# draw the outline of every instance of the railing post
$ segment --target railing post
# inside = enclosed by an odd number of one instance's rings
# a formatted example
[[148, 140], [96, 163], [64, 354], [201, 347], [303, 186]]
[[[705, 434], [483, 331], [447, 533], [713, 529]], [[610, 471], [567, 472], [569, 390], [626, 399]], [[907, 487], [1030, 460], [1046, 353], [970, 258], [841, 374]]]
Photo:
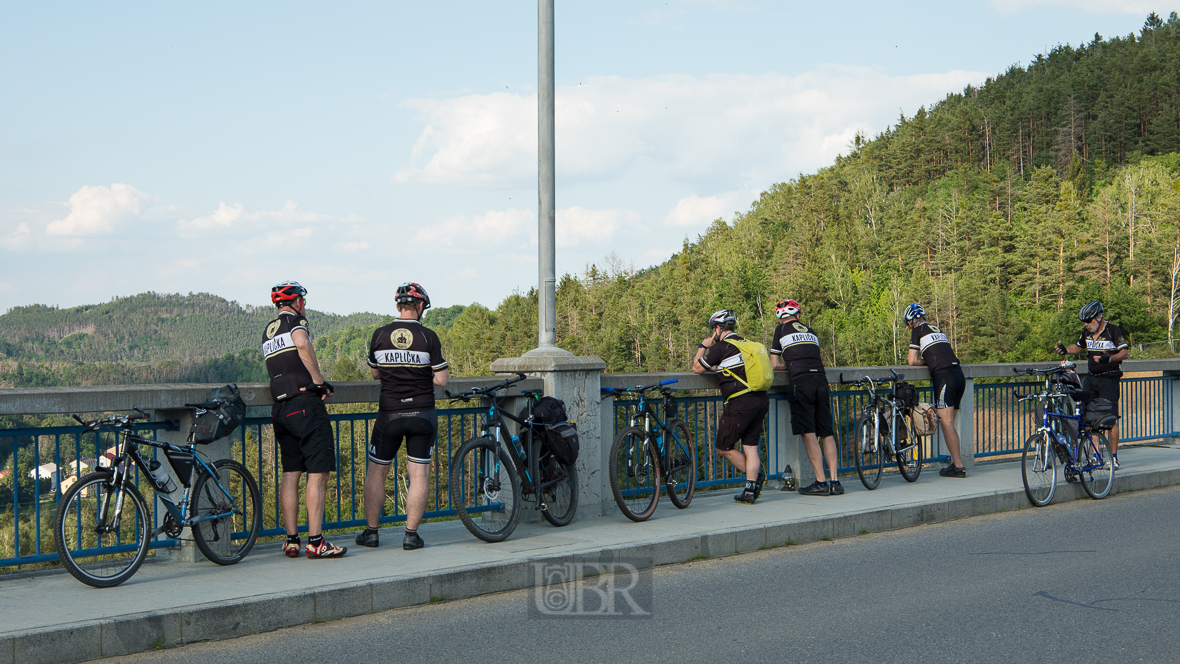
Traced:
[[974, 377], [966, 377], [965, 382], [965, 388], [961, 403], [961, 407], [955, 422], [955, 426], [960, 439], [960, 454], [964, 468], [970, 473], [974, 467], [974, 458], [976, 453], [975, 430], [975, 400]]
[[578, 504], [577, 517], [596, 516], [603, 514], [603, 498], [610, 499], [609, 488], [603, 493], [603, 482], [607, 480], [607, 467], [604, 463], [613, 432], [602, 428], [605, 420], [600, 399], [601, 375], [606, 366], [604, 361], [596, 357], [552, 355], [537, 354], [516, 358], [504, 358], [493, 361], [490, 367], [493, 372], [523, 372], [544, 381], [545, 394], [563, 400], [569, 417], [578, 426], [580, 449], [577, 463], [578, 481]]

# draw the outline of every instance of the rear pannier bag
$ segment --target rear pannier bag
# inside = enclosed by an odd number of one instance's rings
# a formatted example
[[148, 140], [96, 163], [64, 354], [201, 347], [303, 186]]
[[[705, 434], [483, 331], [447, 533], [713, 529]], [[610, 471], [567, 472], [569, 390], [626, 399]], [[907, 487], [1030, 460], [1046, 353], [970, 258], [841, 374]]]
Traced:
[[207, 444], [230, 435], [240, 424], [246, 414], [246, 405], [235, 383], [211, 390], [206, 401], [212, 406], [207, 409], [198, 409], [189, 436], [190, 442], [198, 444]]
[[[579, 441], [576, 425], [568, 421], [568, 417], [562, 400], [548, 396], [540, 398], [533, 408], [532, 415], [536, 429], [555, 458], [563, 464], [573, 465], [579, 454]], [[529, 414], [526, 407], [519, 414], [520, 420], [525, 420]]]
[[1102, 431], [1110, 430], [1117, 424], [1118, 416], [1113, 414], [1114, 408], [1114, 404], [1110, 400], [1101, 398], [1095, 398], [1086, 403], [1085, 409], [1084, 420], [1089, 428], [1093, 430]]

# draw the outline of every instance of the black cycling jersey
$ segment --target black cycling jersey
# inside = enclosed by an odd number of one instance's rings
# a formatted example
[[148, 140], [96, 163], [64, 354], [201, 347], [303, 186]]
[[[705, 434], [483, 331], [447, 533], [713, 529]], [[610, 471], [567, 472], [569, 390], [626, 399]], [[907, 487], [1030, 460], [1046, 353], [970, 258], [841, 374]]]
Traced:
[[704, 368], [711, 371], [719, 372], [719, 388], [723, 397], [727, 399], [736, 392], [746, 389], [744, 385], [725, 373], [720, 373], [722, 369], [727, 369], [742, 379], [746, 379], [743, 360], [740, 350], [734, 345], [724, 339], [740, 340], [742, 338], [733, 333], [728, 333], [723, 339], [715, 342], [706, 351], [699, 361]]
[[1095, 340], [1083, 327], [1082, 332], [1077, 345], [1085, 350], [1088, 360], [1088, 370], [1091, 375], [1097, 375], [1116, 374], [1121, 377], [1120, 362], [1102, 361], [1101, 356], [1104, 351], [1112, 355], [1128, 347], [1123, 331], [1119, 327], [1105, 321]]
[[292, 398], [301, 394], [300, 389], [313, 384], [312, 376], [300, 357], [292, 338], [292, 331], [300, 329], [309, 334], [306, 321], [302, 315], [282, 310], [277, 318], [268, 324], [264, 333], [262, 351], [270, 380], [270, 385], [273, 399], [277, 402]]
[[441, 343], [436, 333], [413, 319], [399, 319], [375, 330], [371, 341], [368, 361], [370, 366], [378, 368], [381, 382], [379, 409], [383, 411], [392, 412], [422, 411], [434, 407], [433, 373], [447, 369], [448, 365], [442, 354]]
[[960, 364], [952, 348], [946, 335], [937, 327], [924, 322], [912, 329], [910, 348], [919, 352], [931, 374]]
[[790, 379], [792, 383], [808, 377], [819, 377], [826, 383], [826, 372], [820, 353], [819, 340], [814, 330], [797, 320], [779, 324], [775, 331], [773, 342], [769, 353], [780, 356], [787, 366]]

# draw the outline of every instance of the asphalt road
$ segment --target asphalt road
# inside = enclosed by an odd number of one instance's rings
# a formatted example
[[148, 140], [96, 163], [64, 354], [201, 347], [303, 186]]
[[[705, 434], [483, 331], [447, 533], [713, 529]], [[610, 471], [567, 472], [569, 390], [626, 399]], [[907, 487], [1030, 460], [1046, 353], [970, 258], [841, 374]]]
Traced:
[[1180, 487], [1112, 496], [1104, 501], [1086, 500], [897, 531], [662, 567], [652, 573], [650, 618], [530, 618], [531, 592], [519, 591], [424, 606], [120, 658], [115, 661], [228, 663], [321, 661], [333, 663], [405, 661], [786, 662], [1180, 662]]

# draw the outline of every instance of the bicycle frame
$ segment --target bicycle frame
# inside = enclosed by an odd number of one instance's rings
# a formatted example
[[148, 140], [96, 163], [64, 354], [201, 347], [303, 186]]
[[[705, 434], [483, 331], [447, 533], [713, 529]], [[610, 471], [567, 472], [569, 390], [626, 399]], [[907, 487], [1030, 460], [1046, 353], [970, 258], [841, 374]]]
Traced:
[[862, 415], [877, 414], [873, 419], [873, 452], [881, 439], [881, 428], [883, 420], [889, 429], [889, 451], [895, 455], [903, 454], [920, 444], [912, 434], [908, 445], [899, 449], [897, 445], [897, 427], [892, 424], [904, 419], [904, 409], [900, 407], [894, 398], [883, 396], [877, 392], [879, 387], [882, 383], [893, 383], [890, 393], [894, 393], [896, 389], [896, 384], [904, 379], [896, 376], [875, 382], [870, 376], [866, 376], [861, 380], [853, 382], [858, 385], [863, 382], [868, 384], [869, 402], [862, 411]]
[[[534, 493], [535, 508], [539, 510], [547, 509], [542, 497], [545, 490], [561, 482], [563, 478], [558, 478], [541, 484], [537, 480], [541, 477], [539, 465], [540, 447], [534, 426], [526, 420], [522, 420], [503, 409], [501, 402], [505, 399], [492, 393], [480, 397], [489, 401], [488, 410], [481, 430], [483, 435], [494, 439], [498, 445], [505, 448], [522, 476], [522, 491], [526, 487]], [[512, 435], [504, 421], [505, 417], [518, 424], [520, 433]], [[493, 470], [499, 471], [499, 461], [497, 456]], [[532, 406], [531, 400], [527, 406], [531, 418]], [[521, 444], [521, 435], [526, 437], [525, 443]], [[494, 429], [494, 437], [490, 432]]]

